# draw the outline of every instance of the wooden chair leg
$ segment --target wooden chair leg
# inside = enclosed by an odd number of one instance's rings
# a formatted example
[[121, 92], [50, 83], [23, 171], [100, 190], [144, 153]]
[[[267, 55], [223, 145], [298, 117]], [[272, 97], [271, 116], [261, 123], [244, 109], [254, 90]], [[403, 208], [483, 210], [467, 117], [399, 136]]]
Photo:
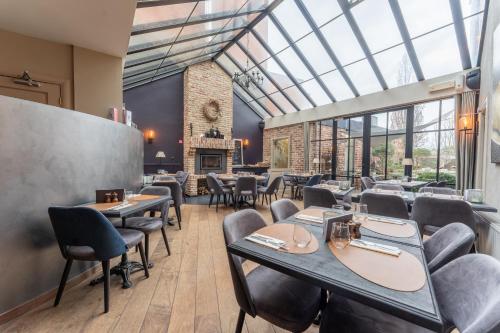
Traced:
[[106, 261], [102, 261], [102, 265], [104, 280], [104, 312], [107, 313], [109, 312], [109, 300], [110, 280], [110, 261], [108, 260], [104, 260]]
[[54, 307], [58, 305], [62, 296], [68, 276], [70, 272], [73, 260], [74, 259], [67, 259], [63, 273], [54, 303]]
[[277, 192], [274, 193], [275, 199], [276, 200], [278, 200], [277, 193]]
[[161, 230], [164, 242], [167, 250], [167, 253], [170, 257], [171, 252], [170, 251], [168, 240], [166, 234], [165, 228], [163, 227], [162, 226]]
[[175, 207], [176, 215], [179, 227], [179, 231], [181, 228], [181, 221], [182, 223], [181, 211], [180, 206], [177, 206]]
[[226, 194], [223, 194], [223, 199], [225, 207], [229, 206], [228, 205], [227, 201], [227, 197]]
[[210, 198], [208, 207], [210, 208], [213, 200], [214, 195], [212, 192], [210, 195]]
[[141, 241], [138, 245], [140, 254], [141, 256], [142, 263], [144, 267], [144, 270], [146, 278], [149, 278], [149, 274], [148, 261], [146, 258], [144, 251], [143, 245]]
[[264, 203], [264, 200], [265, 194], [262, 194], [261, 205], [265, 204]]
[[283, 188], [282, 195], [282, 199], [284, 196], [284, 195], [286, 188], [286, 184]]
[[252, 196], [253, 200], [253, 207], [255, 210], [256, 206], [257, 196], [255, 195]]
[[267, 206], [268, 204], [268, 199], [267, 194], [264, 194], [266, 203]]
[[242, 331], [243, 326], [245, 317], [245, 313], [241, 308], [239, 314], [235, 331], [235, 333], [241, 333]]
[[[145, 234], [145, 256], [147, 261], [149, 261], [149, 234]], [[137, 245], [136, 247], [138, 247]]]

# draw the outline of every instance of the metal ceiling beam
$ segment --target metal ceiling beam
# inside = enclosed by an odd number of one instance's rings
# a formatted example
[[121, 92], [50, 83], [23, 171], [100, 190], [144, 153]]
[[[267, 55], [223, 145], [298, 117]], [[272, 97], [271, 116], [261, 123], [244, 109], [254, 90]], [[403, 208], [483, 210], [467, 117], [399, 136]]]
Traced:
[[276, 81], [256, 60], [246, 48], [242, 45], [240, 41], [235, 42], [247, 56], [255, 65], [266, 77], [275, 87], [288, 101], [291, 105], [293, 105], [296, 110], [296, 111], [300, 111], [300, 109], [296, 103], [292, 100], [288, 94], [284, 92]]
[[[255, 85], [258, 90], [273, 103], [282, 114], [286, 114], [286, 113], [276, 101], [269, 95], [267, 95], [259, 85]], [[244, 70], [238, 63], [230, 54], [226, 53], [227, 58], [242, 72]], [[258, 97], [257, 99], [252, 95], [254, 94], [249, 94], [256, 100], [258, 100]]]
[[[145, 64], [163, 59], [164, 55], [160, 55], [162, 56], [156, 56], [148, 57], [137, 59], [133, 61], [126, 62], [124, 67], [125, 69]], [[176, 56], [194, 51], [199, 50], [205, 49], [207, 46], [205, 43], [204, 45], [189, 49], [179, 52], [171, 54], [168, 56], [171, 57]], [[219, 42], [212, 44], [211, 45], [211, 46], [215, 46], [221, 44], [227, 43], [229, 41], [227, 40], [225, 41]]]
[[357, 89], [350, 78], [327, 41], [323, 34], [319, 29], [311, 15], [305, 6], [302, 0], [295, 0], [295, 2], [304, 17], [309, 24], [318, 39], [336, 67], [339, 72], [351, 90], [355, 97], [359, 97], [360, 95]]
[[294, 42], [292, 38], [276, 17], [273, 13], [270, 13], [269, 16], [271, 20], [275, 25], [282, 35], [299, 58], [303, 64], [310, 72], [317, 81], [328, 97], [332, 103], [337, 101], [329, 89], [324, 82], [319, 76], [318, 74], [304, 55]]
[[[189, 38], [183, 38], [179, 40], [171, 39], [173, 40], [166, 40], [154, 42], [139, 44], [133, 47], [129, 47], [127, 54], [133, 54], [146, 51], [160, 48], [172, 45], [176, 42], [176, 44], [188, 42], [225, 33], [240, 30], [245, 28], [243, 26], [238, 28], [233, 28], [225, 30], [216, 30], [207, 34], [203, 34], [194, 36]], [[226, 42], [231, 40], [229, 38]]]
[[456, 35], [461, 60], [463, 69], [467, 69], [471, 68], [471, 60], [469, 50], [463, 18], [462, 13], [460, 1], [454, 0], [449, 0], [452, 15], [454, 23], [454, 27]]
[[233, 45], [245, 35], [246, 31], [248, 31], [252, 29], [270, 13], [275, 8], [284, 1], [282, 0], [274, 0], [265, 10], [254, 19], [251, 23], [246, 26], [246, 28], [233, 38], [233, 40], [220, 51], [214, 58], [215, 59], [216, 59], [223, 53]]
[[136, 7], [137, 8], [146, 8], [151, 7], [162, 6], [178, 4], [196, 2], [199, 0], [146, 0], [144, 1], [138, 1]]
[[481, 67], [481, 61], [484, 44], [484, 40], [486, 32], [487, 21], [489, 9], [489, 6], [490, 0], [486, 0], [485, 2], [485, 6], [483, 14], [483, 19], [481, 33], [479, 48], [478, 52], [477, 67]]
[[402, 38], [408, 55], [417, 79], [418, 81], [422, 81], [425, 79], [412, 41], [405, 22], [398, 2], [397, 0], [389, 0], [389, 2], [393, 15], [395, 19]]
[[177, 19], [144, 24], [133, 26], [132, 29], [131, 36], [144, 34], [154, 32], [176, 28], [211, 22], [216, 21], [224, 20], [263, 12], [263, 10], [255, 10], [247, 12], [235, 13], [222, 15], [218, 14], [211, 14], [203, 15], [202, 18], [185, 21], [187, 20], [185, 18], [181, 19]]
[[292, 74], [281, 61], [278, 57], [274, 56], [272, 50], [263, 39], [260, 35], [253, 30], [251, 30], [251, 32], [254, 36], [264, 48], [272, 57], [280, 67], [287, 76], [297, 88], [300, 91], [313, 107], [317, 106], [314, 101], [300, 84], [293, 76]]
[[180, 73], [184, 71], [186, 67], [185, 67], [178, 69], [174, 70], [163, 77], [149, 77], [151, 78], [135, 81], [133, 82], [123, 86], [123, 91], [133, 88], [141, 86], [145, 84], [151, 83], [158, 80], [174, 75]]
[[368, 45], [365, 40], [362, 34], [360, 29], [355, 20], [350, 9], [350, 5], [347, 0], [337, 0], [340, 7], [351, 28], [352, 31], [356, 37], [361, 47], [377, 78], [381, 87], [385, 90], [387, 90], [388, 86], [376, 62], [369, 49]]
[[[238, 86], [244, 90], [249, 96], [253, 98], [253, 99], [269, 116], [274, 117], [261, 102], [257, 99], [255, 97], [250, 91], [238, 84]], [[215, 60], [215, 61], [223, 70], [229, 77], [232, 77], [233, 74], [228, 71], [223, 65], [218, 62], [220, 61]]]

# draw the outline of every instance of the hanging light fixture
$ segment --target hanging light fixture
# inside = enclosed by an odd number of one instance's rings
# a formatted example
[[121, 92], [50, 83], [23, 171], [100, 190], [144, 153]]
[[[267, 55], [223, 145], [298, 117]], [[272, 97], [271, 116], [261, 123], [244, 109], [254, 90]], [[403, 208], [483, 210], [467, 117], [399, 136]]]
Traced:
[[[233, 81], [244, 87], [248, 89], [252, 86], [262, 85], [264, 79], [262, 74], [258, 70], [254, 69], [250, 71], [249, 64], [249, 59], [247, 54], [246, 65], [242, 72], [235, 72], [233, 76]], [[248, 32], [247, 34], [247, 45], [246, 49], [249, 53], [249, 46], [248, 48], [249, 43]]]

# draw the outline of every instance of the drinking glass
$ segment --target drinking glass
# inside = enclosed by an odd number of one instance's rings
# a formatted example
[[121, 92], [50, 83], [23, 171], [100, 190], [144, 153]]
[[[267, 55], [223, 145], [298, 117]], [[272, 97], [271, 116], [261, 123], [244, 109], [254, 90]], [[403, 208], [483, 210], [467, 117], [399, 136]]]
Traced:
[[308, 246], [311, 241], [312, 237], [311, 232], [298, 224], [294, 224], [293, 235], [293, 239], [296, 246], [300, 248], [304, 248]]
[[333, 206], [332, 204], [332, 209], [343, 211], [344, 211], [344, 206], [340, 204], [334, 204]]
[[367, 219], [368, 209], [366, 204], [357, 204], [355, 207], [355, 211], [354, 216], [353, 216], [356, 222], [365, 222]]
[[348, 223], [342, 222], [336, 222], [334, 224], [331, 236], [331, 240], [332, 240], [334, 246], [338, 249], [343, 249], [349, 245], [350, 239], [350, 234], [349, 227]]

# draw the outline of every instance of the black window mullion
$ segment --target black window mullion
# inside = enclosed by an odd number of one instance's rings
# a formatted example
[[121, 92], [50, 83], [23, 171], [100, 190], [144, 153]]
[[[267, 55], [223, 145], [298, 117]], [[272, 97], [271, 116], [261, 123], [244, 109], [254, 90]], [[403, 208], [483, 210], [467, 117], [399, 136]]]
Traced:
[[390, 113], [386, 112], [386, 124], [385, 143], [385, 156], [384, 175], [384, 179], [387, 179], [387, 171], [388, 153], [388, 130], [389, 114]]
[[363, 130], [362, 161], [362, 176], [366, 177], [370, 175], [370, 154], [371, 136], [370, 138], [371, 132], [371, 115], [364, 115], [363, 118]]
[[[414, 106], [411, 106], [406, 109], [406, 131], [405, 154], [405, 158], [409, 158], [413, 159], [413, 138], [414, 116]], [[409, 177], [413, 176], [412, 175], [412, 165], [404, 166], [405, 170], [404, 169], [404, 174]]]
[[336, 179], [337, 156], [338, 155], [337, 138], [337, 121], [333, 119], [332, 140], [332, 152], [331, 157], [332, 179]]
[[440, 100], [439, 107], [439, 114], [438, 129], [438, 133], [437, 152], [437, 156], [436, 175], [436, 181], [439, 181], [439, 174], [440, 160], [440, 156], [441, 136], [441, 128], [442, 108], [442, 100]]

